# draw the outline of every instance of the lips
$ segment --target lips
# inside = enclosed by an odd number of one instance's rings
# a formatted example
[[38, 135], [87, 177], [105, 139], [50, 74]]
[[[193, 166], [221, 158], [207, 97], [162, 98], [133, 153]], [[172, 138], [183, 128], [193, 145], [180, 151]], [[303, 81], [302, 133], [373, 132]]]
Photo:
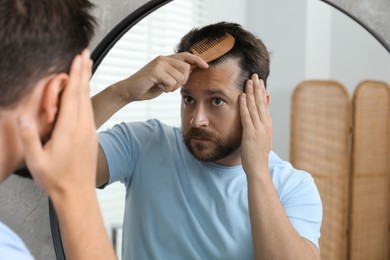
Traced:
[[191, 140], [200, 141], [211, 141], [209, 138], [196, 136], [193, 136], [189, 138], [193, 139]]

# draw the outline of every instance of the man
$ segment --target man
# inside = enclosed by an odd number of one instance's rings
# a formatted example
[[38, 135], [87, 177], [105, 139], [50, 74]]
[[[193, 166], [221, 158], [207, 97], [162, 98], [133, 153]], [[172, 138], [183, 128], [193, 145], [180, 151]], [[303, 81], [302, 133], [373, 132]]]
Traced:
[[[14, 171], [27, 165], [35, 181], [51, 197], [58, 215], [61, 229], [68, 259], [116, 259], [114, 252], [104, 228], [95, 192], [97, 141], [97, 137], [89, 95], [89, 82], [92, 64], [87, 50], [83, 51], [88, 45], [93, 33], [94, 20], [90, 13], [93, 4], [86, 0], [65, 0], [59, 1], [37, 0], [1, 0], [0, 5], [0, 121], [0, 181], [4, 180]], [[34, 259], [19, 237], [0, 221], [0, 259]]]
[[[265, 86], [269, 71], [269, 55], [266, 48], [260, 40], [237, 24], [223, 22], [193, 30], [183, 37], [177, 48], [178, 55], [157, 58], [133, 76], [110, 87], [93, 98], [95, 120], [98, 126], [123, 106], [131, 102], [153, 98], [164, 92], [173, 91], [180, 87], [182, 97], [181, 112], [182, 128], [170, 127], [154, 119], [146, 122], [123, 123], [99, 134], [99, 147], [97, 186], [120, 181], [126, 185], [126, 204], [124, 220], [123, 259], [319, 259], [318, 242], [322, 217], [322, 205], [317, 189], [311, 176], [305, 172], [293, 169], [289, 163], [281, 160], [271, 149], [272, 124], [268, 109], [269, 99]], [[227, 32], [235, 37], [235, 44], [232, 50], [207, 65], [194, 60], [189, 54], [192, 45], [204, 39], [215, 40]], [[178, 66], [178, 60], [199, 65], [191, 72], [190, 64]], [[141, 77], [149, 73], [165, 80], [160, 82], [153, 77]]]

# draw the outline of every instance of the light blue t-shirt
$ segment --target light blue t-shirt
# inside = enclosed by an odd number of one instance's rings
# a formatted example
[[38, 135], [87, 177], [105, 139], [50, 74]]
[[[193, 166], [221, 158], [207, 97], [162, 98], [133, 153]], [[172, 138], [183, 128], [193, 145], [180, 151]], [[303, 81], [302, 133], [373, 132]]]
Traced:
[[[99, 134], [99, 142], [106, 156], [110, 175], [109, 183], [120, 181], [126, 185], [126, 197], [123, 233], [123, 260], [157, 259], [254, 259], [248, 206], [247, 187], [247, 179], [242, 166], [227, 167], [212, 163], [201, 162], [191, 155], [183, 142], [181, 129], [165, 125], [156, 120], [150, 120], [146, 122], [123, 123]], [[290, 163], [281, 160], [275, 153], [271, 152], [269, 158], [269, 167], [276, 190], [290, 222], [301, 236], [311, 241], [318, 247], [322, 217], [322, 206], [320, 196], [312, 178], [308, 173], [293, 169]]]
[[34, 258], [29, 251], [18, 235], [1, 222], [0, 223], [0, 260], [33, 260]]

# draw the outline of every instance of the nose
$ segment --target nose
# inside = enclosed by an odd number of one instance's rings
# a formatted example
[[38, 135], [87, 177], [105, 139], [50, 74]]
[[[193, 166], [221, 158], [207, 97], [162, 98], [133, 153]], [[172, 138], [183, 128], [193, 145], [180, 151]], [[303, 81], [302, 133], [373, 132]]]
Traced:
[[206, 127], [209, 125], [209, 122], [207, 114], [203, 106], [201, 105], [197, 105], [193, 113], [192, 119], [191, 119], [190, 123], [193, 128], [197, 128]]

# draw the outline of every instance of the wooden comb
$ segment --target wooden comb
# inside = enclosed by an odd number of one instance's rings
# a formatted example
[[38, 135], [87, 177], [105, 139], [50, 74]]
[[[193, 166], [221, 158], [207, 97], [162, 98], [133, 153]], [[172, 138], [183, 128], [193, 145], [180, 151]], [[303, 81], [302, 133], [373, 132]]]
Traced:
[[[206, 38], [194, 44], [191, 48], [191, 52], [196, 55], [200, 57], [208, 63], [222, 56], [232, 49], [235, 43], [235, 39], [230, 33], [226, 33], [226, 34], [218, 38], [211, 40]], [[196, 68], [196, 64], [191, 66], [192, 69]]]

